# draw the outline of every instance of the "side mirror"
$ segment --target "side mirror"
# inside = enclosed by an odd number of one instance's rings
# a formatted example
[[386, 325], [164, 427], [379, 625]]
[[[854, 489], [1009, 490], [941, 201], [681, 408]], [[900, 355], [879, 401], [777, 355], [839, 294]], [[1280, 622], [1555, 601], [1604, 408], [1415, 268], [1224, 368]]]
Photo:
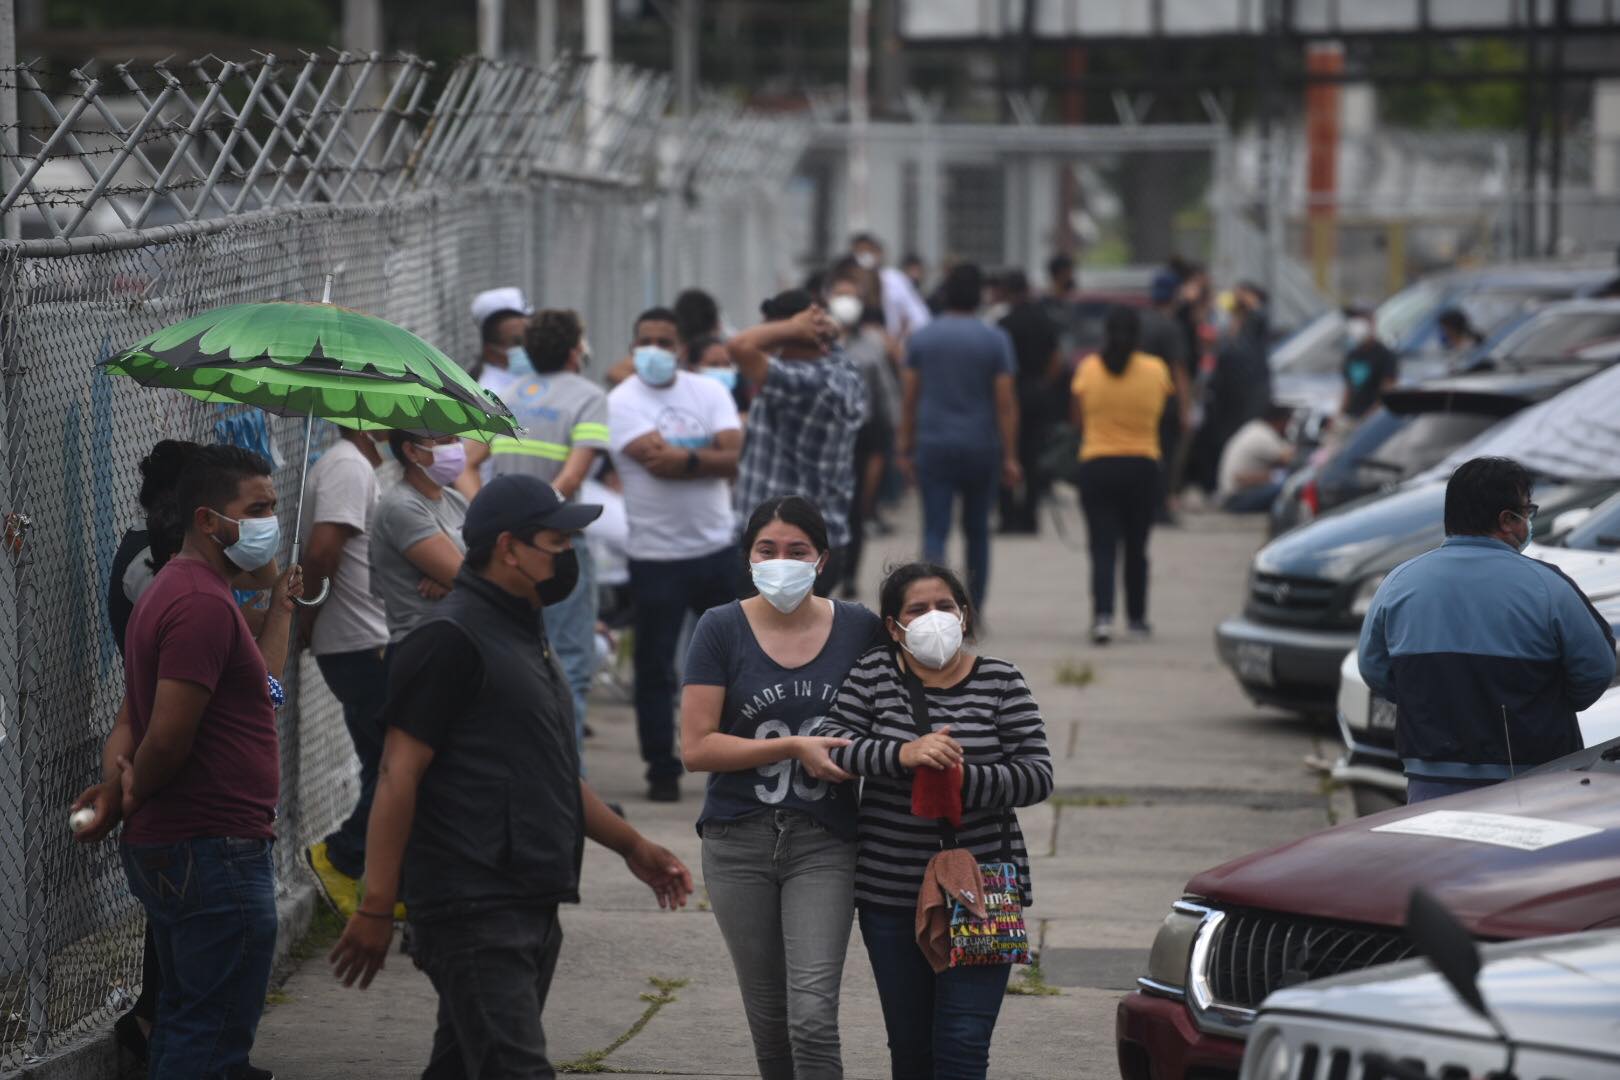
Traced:
[[1477, 944], [1464, 926], [1431, 895], [1422, 888], [1415, 888], [1411, 894], [1406, 922], [1406, 932], [1417, 949], [1427, 959], [1469, 1008], [1494, 1025], [1494, 1019], [1489, 1012], [1478, 984], [1481, 961]]

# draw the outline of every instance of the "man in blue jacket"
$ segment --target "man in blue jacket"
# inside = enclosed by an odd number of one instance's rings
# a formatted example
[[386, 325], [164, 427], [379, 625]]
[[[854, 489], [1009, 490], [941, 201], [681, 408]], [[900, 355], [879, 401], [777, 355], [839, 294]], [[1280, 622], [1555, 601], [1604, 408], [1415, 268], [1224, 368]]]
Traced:
[[1536, 506], [1530, 500], [1532, 475], [1511, 459], [1485, 457], [1466, 462], [1451, 476], [1446, 493], [1444, 544], [1395, 568], [1379, 587], [1363, 626], [1359, 646], [1359, 668], [1372, 691], [1397, 705], [1396, 743], [1408, 781], [1409, 803], [1506, 780], [1524, 770], [1583, 748], [1576, 715], [1601, 697], [1617, 670], [1612, 629], [1577, 586], [1554, 566], [1520, 555], [1533, 537]]

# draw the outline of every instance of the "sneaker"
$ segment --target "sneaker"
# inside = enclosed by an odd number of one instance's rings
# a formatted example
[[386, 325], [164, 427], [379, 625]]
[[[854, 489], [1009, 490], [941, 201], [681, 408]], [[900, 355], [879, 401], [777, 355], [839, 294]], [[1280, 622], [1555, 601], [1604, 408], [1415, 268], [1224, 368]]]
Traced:
[[649, 801], [671, 803], [680, 801], [681, 795], [679, 781], [677, 777], [657, 778], [649, 782], [647, 797]]
[[351, 918], [359, 906], [360, 884], [358, 880], [343, 873], [334, 866], [329, 859], [327, 843], [323, 842], [309, 846], [306, 850], [306, 859], [315, 877], [321, 893], [330, 906], [344, 919]]
[[1091, 632], [1091, 638], [1094, 645], [1108, 645], [1113, 639], [1113, 628], [1112, 619], [1108, 617], [1102, 617], [1095, 620]]
[[1133, 640], [1140, 641], [1152, 640], [1153, 632], [1152, 625], [1145, 621], [1133, 621], [1129, 624], [1128, 631]]

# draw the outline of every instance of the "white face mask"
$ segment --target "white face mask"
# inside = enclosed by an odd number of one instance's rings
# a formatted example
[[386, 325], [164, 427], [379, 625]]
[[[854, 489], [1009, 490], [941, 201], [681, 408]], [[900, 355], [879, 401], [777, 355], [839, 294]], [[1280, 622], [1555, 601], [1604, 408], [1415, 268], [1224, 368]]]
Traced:
[[817, 575], [816, 563], [790, 559], [772, 559], [750, 564], [752, 579], [761, 596], [782, 614], [789, 614], [800, 606], [813, 589]]
[[877, 255], [870, 251], [863, 251], [858, 253], [854, 256], [856, 263], [862, 268], [868, 270], [875, 269], [879, 264]]
[[1345, 324], [1345, 335], [1347, 343], [1352, 347], [1362, 343], [1372, 336], [1372, 325], [1367, 319], [1358, 317], [1347, 320]]
[[923, 666], [935, 670], [943, 669], [960, 651], [963, 641], [964, 630], [961, 615], [946, 611], [934, 610], [915, 617], [909, 625], [903, 626], [905, 640], [902, 647]]
[[828, 309], [833, 318], [846, 328], [853, 328], [859, 323], [865, 307], [858, 297], [846, 294], [841, 294], [829, 298]]

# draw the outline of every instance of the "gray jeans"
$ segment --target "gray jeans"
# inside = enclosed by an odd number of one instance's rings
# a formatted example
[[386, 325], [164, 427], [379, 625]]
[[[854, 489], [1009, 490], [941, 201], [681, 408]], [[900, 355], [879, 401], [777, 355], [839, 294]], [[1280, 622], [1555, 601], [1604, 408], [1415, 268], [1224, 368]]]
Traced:
[[770, 809], [735, 823], [708, 822], [703, 828], [702, 865], [710, 902], [731, 955], [743, 998], [761, 1077], [765, 1080], [838, 1080], [843, 1076], [837, 1014], [842, 973], [852, 927], [855, 842], [841, 840], [799, 812]]

